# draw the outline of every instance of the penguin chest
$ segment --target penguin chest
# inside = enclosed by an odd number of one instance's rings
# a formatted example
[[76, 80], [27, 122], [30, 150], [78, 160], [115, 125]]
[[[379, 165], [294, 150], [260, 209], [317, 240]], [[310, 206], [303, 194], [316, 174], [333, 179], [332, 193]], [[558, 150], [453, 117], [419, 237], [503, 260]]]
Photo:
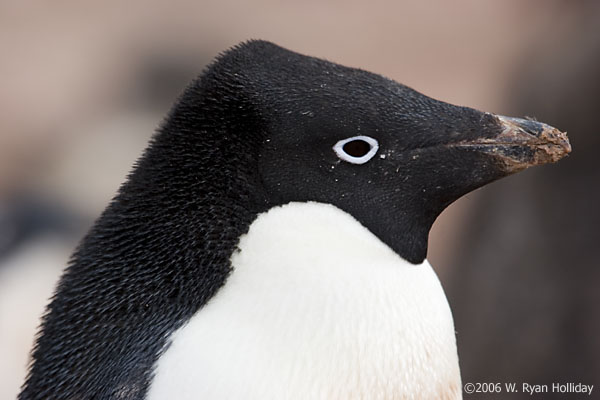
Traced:
[[220, 291], [184, 325], [169, 338], [169, 346], [157, 362], [148, 395], [149, 399], [389, 399], [404, 398], [425, 399], [460, 398], [460, 383], [453, 322], [449, 307], [437, 277], [427, 262], [417, 266], [406, 262], [348, 214], [330, 205], [315, 203], [291, 203], [259, 215], [239, 243], [239, 249], [231, 257], [233, 271]]

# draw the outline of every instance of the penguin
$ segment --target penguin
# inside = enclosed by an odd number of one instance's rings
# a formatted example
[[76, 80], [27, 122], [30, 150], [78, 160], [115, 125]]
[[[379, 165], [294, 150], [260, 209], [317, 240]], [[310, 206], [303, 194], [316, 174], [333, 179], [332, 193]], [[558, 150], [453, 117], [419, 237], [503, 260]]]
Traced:
[[382, 76], [293, 52], [266, 41], [248, 41], [221, 54], [182, 94], [117, 194], [76, 249], [44, 316], [20, 399], [461, 399], [461, 382], [452, 314], [442, 288], [426, 258], [428, 233], [436, 217], [452, 202], [476, 188], [531, 166], [558, 161], [571, 151], [566, 133], [537, 121], [500, 116], [438, 101]]

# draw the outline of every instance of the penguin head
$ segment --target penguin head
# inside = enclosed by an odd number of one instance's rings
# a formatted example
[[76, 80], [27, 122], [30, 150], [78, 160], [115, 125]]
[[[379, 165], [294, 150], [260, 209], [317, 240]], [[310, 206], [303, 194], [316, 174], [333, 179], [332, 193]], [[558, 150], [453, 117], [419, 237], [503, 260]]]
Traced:
[[[170, 120], [186, 121], [186, 130], [206, 130], [207, 118], [200, 118], [197, 129], [188, 126], [193, 115], [211, 113], [210, 124], [220, 124], [222, 153], [229, 142], [244, 142], [237, 150], [256, 172], [254, 189], [264, 203], [274, 205], [297, 201], [313, 201], [331, 204], [349, 213], [401, 256], [410, 262], [419, 263], [426, 257], [428, 235], [431, 225], [444, 208], [463, 195], [488, 183], [533, 165], [556, 161], [571, 151], [565, 134], [547, 125], [533, 121], [499, 116], [435, 100], [382, 76], [295, 53], [268, 42], [252, 41], [234, 48], [221, 56], [185, 94]], [[206, 132], [197, 139], [211, 142]]]

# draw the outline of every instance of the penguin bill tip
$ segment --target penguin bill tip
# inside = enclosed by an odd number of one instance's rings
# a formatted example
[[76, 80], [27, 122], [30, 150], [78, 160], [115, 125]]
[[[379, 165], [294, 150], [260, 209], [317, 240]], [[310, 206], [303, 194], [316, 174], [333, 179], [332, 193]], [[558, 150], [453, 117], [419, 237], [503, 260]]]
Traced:
[[567, 133], [547, 124], [532, 120], [502, 116], [495, 116], [503, 128], [500, 134], [492, 138], [482, 138], [467, 142], [459, 143], [458, 147], [466, 147], [476, 151], [490, 155], [499, 160], [508, 174], [515, 173], [530, 167], [557, 162], [571, 153], [572, 149]]

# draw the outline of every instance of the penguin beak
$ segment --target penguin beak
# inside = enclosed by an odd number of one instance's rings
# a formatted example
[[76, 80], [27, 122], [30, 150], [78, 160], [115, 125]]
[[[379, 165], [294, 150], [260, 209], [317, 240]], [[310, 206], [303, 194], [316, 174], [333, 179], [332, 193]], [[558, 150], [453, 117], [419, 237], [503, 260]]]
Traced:
[[556, 162], [568, 155], [571, 151], [571, 146], [566, 133], [546, 124], [531, 120], [495, 115], [501, 127], [501, 133], [495, 137], [489, 138], [480, 138], [473, 140], [456, 143], [454, 146], [465, 148], [494, 156], [501, 161], [507, 173], [514, 173], [532, 166]]

